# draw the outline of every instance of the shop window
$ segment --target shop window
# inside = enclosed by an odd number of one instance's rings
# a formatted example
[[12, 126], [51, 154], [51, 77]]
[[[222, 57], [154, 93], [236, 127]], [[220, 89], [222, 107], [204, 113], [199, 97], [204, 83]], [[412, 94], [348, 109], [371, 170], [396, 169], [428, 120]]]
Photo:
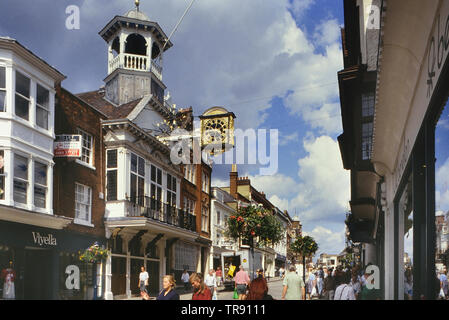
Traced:
[[81, 158], [80, 160], [85, 163], [92, 166], [93, 164], [93, 136], [84, 131], [78, 128], [77, 133], [82, 136], [82, 149]]
[[36, 123], [38, 126], [47, 130], [48, 129], [49, 107], [49, 91], [38, 84], [37, 85], [37, 94], [36, 103], [37, 101], [36, 110]]
[[175, 248], [175, 270], [187, 270], [191, 272], [196, 272], [197, 268], [198, 256], [198, 247], [182, 242], [177, 242]]
[[145, 160], [142, 158], [132, 153], [131, 156], [131, 170], [130, 183], [131, 181], [130, 192], [131, 202], [138, 204], [142, 206], [144, 205], [145, 188]]
[[84, 222], [91, 223], [91, 197], [92, 191], [90, 187], [76, 183], [75, 186], [75, 220], [78, 220], [78, 222]]
[[106, 181], [107, 187], [106, 186], [107, 192], [107, 201], [110, 201], [117, 200], [117, 174], [118, 170], [117, 165], [117, 150], [108, 150], [107, 153], [107, 183]]
[[16, 83], [15, 106], [15, 113], [17, 116], [26, 120], [29, 120], [30, 98], [30, 79], [25, 76], [19, 72], [16, 72]]
[[5, 198], [5, 180], [4, 163], [4, 151], [2, 150], [0, 150], [0, 200], [4, 200]]
[[27, 203], [28, 177], [28, 158], [22, 157], [24, 156], [14, 155], [14, 192], [13, 197], [15, 202], [25, 204]]
[[35, 162], [35, 174], [34, 172], [35, 177], [34, 196], [34, 205], [37, 207], [42, 208], [46, 208], [47, 183], [47, 166], [48, 165], [37, 162]]
[[0, 67], [0, 112], [5, 112], [6, 110], [6, 71], [5, 67]]

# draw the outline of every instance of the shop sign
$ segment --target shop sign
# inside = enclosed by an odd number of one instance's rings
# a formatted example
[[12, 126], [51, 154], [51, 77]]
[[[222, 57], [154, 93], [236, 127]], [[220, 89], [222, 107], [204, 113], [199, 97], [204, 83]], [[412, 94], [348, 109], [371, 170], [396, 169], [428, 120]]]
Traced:
[[57, 239], [52, 235], [54, 234], [49, 234], [46, 236], [41, 235], [39, 232], [32, 232], [34, 243], [40, 245], [38, 246], [48, 245], [53, 246], [57, 246]]
[[82, 143], [82, 139], [81, 135], [57, 135], [54, 144], [54, 157], [80, 157], [81, 155]]
[[427, 77], [427, 99], [431, 98], [435, 87], [438, 81], [441, 72], [449, 52], [449, 3], [445, 0], [442, 7], [439, 11], [435, 22], [427, 58], [426, 79]]

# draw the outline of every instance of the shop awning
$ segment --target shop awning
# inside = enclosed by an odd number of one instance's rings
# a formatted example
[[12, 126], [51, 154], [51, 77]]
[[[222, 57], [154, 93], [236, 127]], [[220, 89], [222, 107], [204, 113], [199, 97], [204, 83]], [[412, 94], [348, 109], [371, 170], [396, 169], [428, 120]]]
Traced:
[[0, 205], [0, 220], [42, 227], [60, 230], [68, 226], [74, 219], [66, 217], [40, 213], [35, 212], [8, 206]]

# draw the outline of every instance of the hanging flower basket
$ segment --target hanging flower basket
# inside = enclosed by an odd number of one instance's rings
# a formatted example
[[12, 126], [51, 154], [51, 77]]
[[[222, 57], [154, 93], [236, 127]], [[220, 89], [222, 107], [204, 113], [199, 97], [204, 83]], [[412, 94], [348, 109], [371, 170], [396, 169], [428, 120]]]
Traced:
[[89, 263], [99, 263], [106, 260], [110, 252], [106, 249], [101, 248], [98, 244], [99, 243], [95, 243], [83, 252], [79, 251], [79, 257], [80, 261], [86, 262]]

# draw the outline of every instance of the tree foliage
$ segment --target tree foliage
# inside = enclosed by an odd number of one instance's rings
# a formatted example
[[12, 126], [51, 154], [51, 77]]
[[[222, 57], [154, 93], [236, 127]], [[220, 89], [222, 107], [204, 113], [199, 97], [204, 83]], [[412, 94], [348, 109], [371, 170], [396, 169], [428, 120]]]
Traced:
[[302, 236], [302, 235], [297, 237], [295, 241], [291, 244], [290, 248], [293, 253], [300, 255], [304, 257], [310, 257], [314, 255], [318, 250], [319, 246], [313, 238], [309, 236]]

